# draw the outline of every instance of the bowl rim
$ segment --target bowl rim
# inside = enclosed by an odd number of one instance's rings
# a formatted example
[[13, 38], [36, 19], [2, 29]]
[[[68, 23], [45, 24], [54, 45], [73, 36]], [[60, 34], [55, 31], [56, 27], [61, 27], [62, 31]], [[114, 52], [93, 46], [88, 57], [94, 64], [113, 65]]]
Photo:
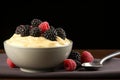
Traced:
[[57, 47], [48, 47], [44, 48], [34, 47], [23, 47], [10, 45], [6, 42], [8, 39], [3, 42], [4, 48], [6, 43], [7, 45], [15, 48], [28, 49], [51, 49], [62, 48], [66, 47], [71, 46], [73, 45], [73, 41], [69, 39], [68, 39], [70, 42], [70, 44]]

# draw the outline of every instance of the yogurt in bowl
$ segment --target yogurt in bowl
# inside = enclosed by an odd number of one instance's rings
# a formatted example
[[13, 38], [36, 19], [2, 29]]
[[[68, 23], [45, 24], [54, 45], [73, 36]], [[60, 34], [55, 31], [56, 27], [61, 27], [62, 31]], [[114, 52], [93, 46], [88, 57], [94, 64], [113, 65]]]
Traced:
[[39, 36], [41, 37], [35, 37], [31, 36], [21, 37], [22, 36], [18, 34], [14, 34], [10, 39], [6, 41], [7, 44], [18, 47], [31, 48], [46, 48], [55, 47], [59, 47], [66, 46], [70, 44], [70, 39], [69, 41], [66, 37], [65, 40], [61, 39], [58, 35], [56, 38], [56, 41], [52, 41], [48, 39], [47, 39], [44, 37]]
[[[66, 38], [66, 36], [65, 31], [61, 28], [56, 28], [49, 26], [49, 23], [45, 22], [40, 22], [40, 20], [39, 19], [35, 19], [32, 21], [30, 26], [26, 25], [21, 25], [16, 28], [15, 32], [11, 38], [4, 41], [4, 48], [7, 56], [11, 59], [13, 63], [19, 67], [21, 71], [28, 72], [32, 72], [30, 73], [37, 72], [46, 71], [50, 70], [54, 68], [58, 65], [62, 63], [69, 55], [72, 49], [73, 44], [72, 40]], [[36, 22], [37, 26], [33, 25], [33, 21], [34, 23]], [[35, 22], [34, 20], [36, 20]]]

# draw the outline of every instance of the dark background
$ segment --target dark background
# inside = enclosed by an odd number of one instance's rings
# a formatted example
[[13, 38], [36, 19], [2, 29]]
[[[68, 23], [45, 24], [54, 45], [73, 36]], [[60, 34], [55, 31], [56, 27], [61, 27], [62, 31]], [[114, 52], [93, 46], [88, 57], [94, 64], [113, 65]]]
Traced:
[[[21, 1], [7, 2], [7, 5], [2, 6], [1, 19], [2, 17], [2, 26], [0, 30], [0, 48], [3, 48], [3, 41], [9, 38], [13, 35], [14, 32], [16, 27], [21, 24], [30, 24], [30, 21], [35, 18], [38, 18], [42, 20], [43, 21], [47, 21], [52, 25], [55, 27], [62, 27], [66, 32], [68, 38], [72, 40], [73, 40], [74, 43], [73, 48], [84, 49], [103, 49], [108, 48], [106, 49], [114, 48], [118, 48], [109, 45], [115, 45], [117, 42], [112, 41], [108, 40], [112, 38], [113, 37], [109, 35], [110, 31], [106, 28], [104, 21], [105, 23], [104, 16], [104, 3], [103, 1], [97, 2], [89, 2], [86, 0], [80, 1], [76, 0], [67, 0], [69, 1], [63, 0], [54, 0], [56, 1], [50, 0], [45, 0], [41, 1], [33, 0], [28, 1]], [[113, 38], [112, 40], [114, 40]], [[113, 36], [114, 38], [114, 35]]]

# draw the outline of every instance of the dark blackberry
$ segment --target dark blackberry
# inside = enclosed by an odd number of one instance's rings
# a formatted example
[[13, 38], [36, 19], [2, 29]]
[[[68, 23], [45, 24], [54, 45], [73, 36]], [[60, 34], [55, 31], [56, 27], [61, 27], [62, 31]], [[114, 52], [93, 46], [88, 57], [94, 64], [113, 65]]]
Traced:
[[76, 70], [77, 69], [81, 67], [81, 62], [77, 60], [73, 60], [76, 62], [77, 66]]
[[52, 26], [50, 26], [50, 29], [56, 29]]
[[51, 29], [47, 30], [45, 33], [44, 31], [43, 37], [45, 37], [45, 38], [53, 41], [57, 41], [56, 40], [57, 33], [55, 29]]
[[30, 31], [31, 28], [30, 25], [24, 25], [27, 30]]
[[65, 31], [61, 28], [56, 28], [57, 33], [57, 37], [58, 36], [65, 40], [66, 36], [66, 35]]
[[22, 37], [30, 35], [29, 34], [30, 26], [28, 25], [21, 25], [17, 27], [15, 31], [16, 34], [21, 34]]
[[17, 34], [21, 34], [22, 29], [23, 25], [20, 25], [16, 27], [15, 33]]
[[77, 69], [81, 67], [81, 63], [80, 54], [78, 51], [72, 50], [68, 58], [71, 59], [72, 59], [76, 62], [77, 66], [76, 70]]
[[23, 29], [22, 29], [21, 34], [22, 38], [24, 36], [29, 36], [30, 26], [28, 25], [24, 25]]
[[30, 36], [39, 37], [41, 34], [40, 29], [37, 27], [33, 27], [30, 31]]
[[81, 62], [80, 55], [80, 53], [78, 51], [72, 50], [68, 58], [79, 61], [80, 62]]
[[42, 21], [38, 19], [33, 19], [31, 22], [31, 26], [34, 27], [38, 27], [38, 26]]

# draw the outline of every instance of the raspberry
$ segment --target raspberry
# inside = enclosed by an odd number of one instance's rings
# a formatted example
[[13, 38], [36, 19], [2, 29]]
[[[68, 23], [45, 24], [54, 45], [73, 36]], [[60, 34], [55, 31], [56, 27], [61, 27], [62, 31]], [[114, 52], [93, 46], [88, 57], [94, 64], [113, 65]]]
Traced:
[[82, 63], [87, 62], [93, 62], [94, 60], [94, 58], [92, 54], [88, 51], [83, 51], [81, 55], [81, 61]]
[[56, 38], [57, 34], [56, 30], [52, 29], [50, 29], [46, 31], [42, 36], [46, 38], [47, 39], [54, 41], [56, 41]]
[[43, 33], [48, 30], [50, 29], [49, 23], [47, 21], [43, 21], [45, 22], [42, 22], [39, 26], [40, 29], [42, 33]]
[[57, 33], [57, 37], [58, 36], [65, 40], [66, 36], [66, 35], [65, 31], [61, 28], [56, 28]]
[[65, 59], [64, 62], [64, 66], [65, 70], [70, 71], [74, 71], [75, 70], [77, 65], [75, 61], [71, 59]]
[[8, 57], [7, 59], [7, 63], [10, 68], [15, 68], [16, 66]]
[[31, 26], [34, 27], [38, 27], [38, 26], [42, 21], [38, 19], [33, 19], [31, 22]]
[[39, 37], [41, 35], [40, 30], [38, 27], [33, 27], [30, 31], [30, 36]]

